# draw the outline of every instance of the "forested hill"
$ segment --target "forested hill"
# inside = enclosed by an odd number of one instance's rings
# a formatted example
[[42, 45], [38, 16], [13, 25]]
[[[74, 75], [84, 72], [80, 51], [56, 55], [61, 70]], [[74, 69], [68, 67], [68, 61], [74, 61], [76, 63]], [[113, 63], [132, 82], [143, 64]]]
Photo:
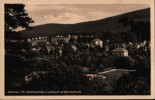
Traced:
[[80, 23], [74, 24], [52, 24], [54, 23], [48, 24], [40, 25], [32, 27], [32, 29], [20, 31], [21, 33], [21, 37], [25, 38], [28, 37], [45, 36], [51, 36], [57, 34], [71, 34], [69, 33], [81, 34], [86, 33], [91, 34], [95, 34], [107, 32], [114, 33], [122, 32], [126, 32], [129, 28], [130, 27], [124, 27], [123, 24], [118, 22], [119, 19], [125, 16], [126, 18], [127, 16], [129, 20], [139, 21], [146, 22], [150, 22], [150, 8], [146, 8], [148, 9], [144, 9], [131, 12], [122, 14], [120, 15], [114, 16], [107, 18], [99, 20], [92, 21]]

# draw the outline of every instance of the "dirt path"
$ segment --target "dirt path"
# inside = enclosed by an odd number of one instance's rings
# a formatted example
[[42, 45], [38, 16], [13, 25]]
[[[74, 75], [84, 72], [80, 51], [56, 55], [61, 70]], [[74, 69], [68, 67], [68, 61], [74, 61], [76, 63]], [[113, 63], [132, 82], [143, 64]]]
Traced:
[[132, 72], [137, 70], [133, 70], [123, 69], [112, 69], [112, 70], [101, 72], [97, 73], [99, 74], [103, 74], [115, 71], [131, 71]]

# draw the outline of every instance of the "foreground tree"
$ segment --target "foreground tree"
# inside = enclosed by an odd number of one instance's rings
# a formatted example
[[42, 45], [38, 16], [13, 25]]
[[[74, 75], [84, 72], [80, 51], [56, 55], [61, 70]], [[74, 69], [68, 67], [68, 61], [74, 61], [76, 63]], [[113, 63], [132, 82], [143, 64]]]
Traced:
[[145, 78], [141, 76], [136, 76], [131, 74], [129, 75], [125, 75], [120, 78], [116, 83], [113, 88], [113, 94], [120, 95], [149, 95], [150, 93], [150, 83]]
[[31, 23], [35, 23], [34, 22], [32, 19], [32, 18], [29, 17], [28, 14], [24, 8], [26, 6], [22, 4], [5, 4], [5, 32], [7, 33], [14, 32], [16, 28], [17, 29], [18, 27], [25, 28], [30, 28], [29, 24]]

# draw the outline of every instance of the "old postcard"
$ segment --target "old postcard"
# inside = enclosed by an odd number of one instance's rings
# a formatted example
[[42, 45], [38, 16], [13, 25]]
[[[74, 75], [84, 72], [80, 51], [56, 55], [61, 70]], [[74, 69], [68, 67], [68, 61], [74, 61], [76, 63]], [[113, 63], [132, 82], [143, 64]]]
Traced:
[[137, 0], [133, 1], [129, 0], [97, 0], [99, 1], [91, 0], [39, 0], [27, 0], [23, 1], [17, 0], [7, 0], [5, 1], [1, 1], [1, 45], [1, 56], [0, 60], [1, 62], [0, 77], [1, 81], [0, 86], [1, 91], [0, 96], [1, 99], [119, 99], [123, 98], [132, 99], [149, 99], [154, 98], [154, 21], [154, 0]]

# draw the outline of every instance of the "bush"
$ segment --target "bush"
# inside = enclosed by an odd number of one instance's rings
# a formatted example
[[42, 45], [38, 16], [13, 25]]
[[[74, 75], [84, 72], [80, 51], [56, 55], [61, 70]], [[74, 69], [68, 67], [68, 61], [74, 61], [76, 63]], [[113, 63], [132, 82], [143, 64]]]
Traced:
[[123, 76], [118, 80], [113, 88], [114, 88], [113, 90], [113, 94], [124, 95], [150, 95], [150, 85], [145, 78], [140, 76], [138, 77], [136, 77], [130, 74], [131, 75], [125, 75]]
[[132, 69], [134, 64], [134, 60], [132, 58], [128, 57], [120, 56], [121, 57], [116, 57], [113, 64], [115, 66], [113, 67], [119, 68]]

